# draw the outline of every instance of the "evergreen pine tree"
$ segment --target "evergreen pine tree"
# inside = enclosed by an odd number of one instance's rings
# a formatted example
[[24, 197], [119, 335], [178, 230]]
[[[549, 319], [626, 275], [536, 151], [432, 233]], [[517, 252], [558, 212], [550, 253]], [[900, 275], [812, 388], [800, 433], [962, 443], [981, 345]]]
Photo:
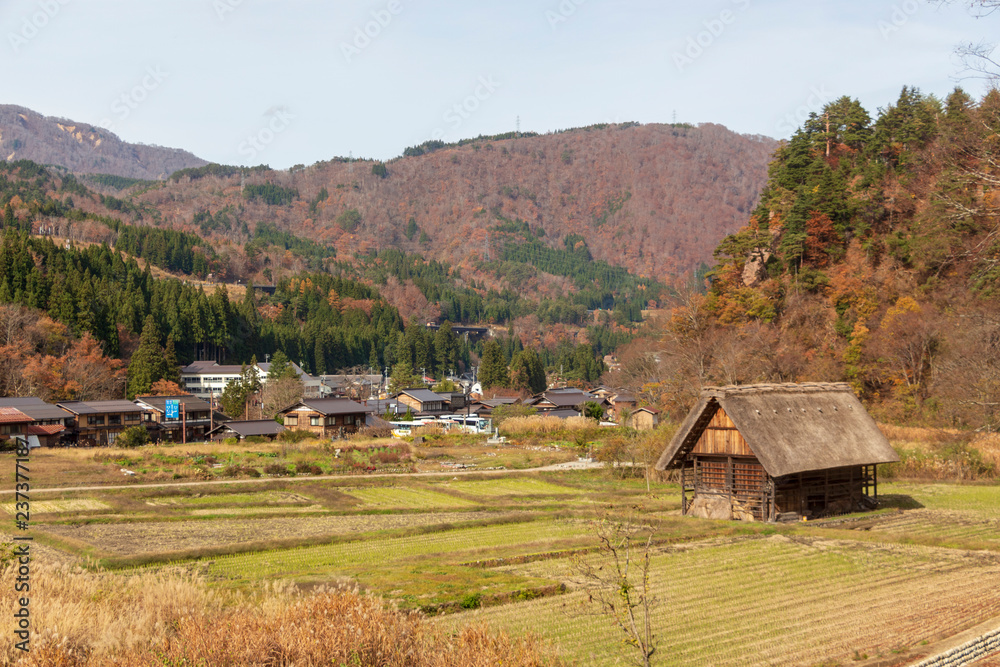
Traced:
[[180, 385], [181, 381], [180, 374], [180, 368], [177, 360], [173, 335], [168, 335], [166, 344], [163, 355], [164, 363], [163, 379], [173, 382]]
[[159, 345], [159, 333], [153, 316], [149, 315], [145, 320], [139, 346], [130, 361], [128, 369], [127, 396], [130, 400], [139, 395], [143, 395], [149, 392], [153, 383], [163, 378], [165, 368], [163, 348]]
[[503, 349], [498, 341], [491, 339], [484, 346], [482, 358], [478, 376], [479, 381], [483, 389], [494, 387], [505, 387], [509, 385], [509, 377]]

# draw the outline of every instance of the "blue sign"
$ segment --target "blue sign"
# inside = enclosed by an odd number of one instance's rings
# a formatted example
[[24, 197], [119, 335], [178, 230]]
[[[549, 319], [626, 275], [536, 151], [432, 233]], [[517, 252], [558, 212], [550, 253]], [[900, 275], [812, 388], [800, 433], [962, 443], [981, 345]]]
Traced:
[[180, 400], [167, 400], [165, 407], [165, 418], [169, 420], [172, 419], [179, 419], [179, 410]]

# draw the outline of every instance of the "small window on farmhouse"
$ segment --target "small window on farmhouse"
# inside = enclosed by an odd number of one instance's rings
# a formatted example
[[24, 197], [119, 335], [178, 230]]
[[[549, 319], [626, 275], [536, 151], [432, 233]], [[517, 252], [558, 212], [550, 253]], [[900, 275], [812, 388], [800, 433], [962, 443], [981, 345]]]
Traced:
[[108, 415], [108, 425], [121, 425], [121, 415]]
[[310, 416], [310, 425], [313, 426], [320, 426], [320, 417], [318, 416]]
[[140, 420], [140, 413], [126, 413], [124, 417], [126, 422], [136, 422]]
[[104, 425], [105, 420], [103, 415], [97, 416], [90, 415], [92, 416], [88, 416], [88, 425], [93, 426], [100, 425]]
[[287, 415], [284, 420], [285, 426], [297, 426], [297, 415]]
[[345, 415], [344, 418], [344, 424], [347, 425], [352, 425], [354, 422], [354, 416], [352, 415]]

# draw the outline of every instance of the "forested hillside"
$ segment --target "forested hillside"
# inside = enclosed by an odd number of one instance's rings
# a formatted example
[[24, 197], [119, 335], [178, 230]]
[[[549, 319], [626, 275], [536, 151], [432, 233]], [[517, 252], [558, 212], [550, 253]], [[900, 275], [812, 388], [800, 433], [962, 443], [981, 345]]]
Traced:
[[[367, 160], [339, 159], [279, 172], [218, 167], [176, 172], [165, 186], [144, 191], [133, 200], [154, 207], [170, 227], [205, 234], [214, 241], [244, 245], [259, 223], [274, 223], [278, 229], [336, 248], [339, 256], [396, 249], [475, 270], [491, 287], [510, 285], [505, 266], [483, 265], [538, 256], [537, 250], [511, 248], [522, 240], [507, 233], [511, 222], [528, 226], [537, 244], [556, 250], [567, 248], [566, 238], [579, 238], [593, 257], [641, 276], [662, 281], [711, 260], [711, 251], [722, 236], [737, 229], [751, 211], [766, 177], [766, 164], [777, 143], [767, 138], [738, 135], [718, 125], [640, 125], [628, 123], [598, 126], [545, 135], [485, 137], [448, 146], [434, 141], [407, 149], [404, 156], [384, 164]], [[567, 290], [557, 263], [541, 257], [537, 271], [522, 269], [513, 279], [513, 287], [558, 294]], [[267, 265], [259, 258], [250, 258], [239, 270], [245, 274], [259, 274]]]
[[26, 108], [10, 105], [0, 105], [0, 157], [6, 161], [29, 160], [42, 164], [60, 165], [76, 173], [103, 173], [131, 179], [156, 179], [165, 178], [178, 169], [201, 166], [207, 163], [186, 151], [162, 147], [127, 143], [105, 128], [58, 118], [45, 117]]
[[[387, 163], [344, 159], [283, 171], [210, 165], [177, 170], [164, 182], [115, 174], [74, 174], [65, 169], [16, 159], [0, 164], [2, 227], [0, 302], [15, 304], [7, 319], [47, 317], [67, 341], [89, 341], [87, 351], [106, 354], [107, 376], [116, 378], [138, 344], [149, 317], [153, 329], [144, 336], [181, 362], [202, 358], [237, 363], [281, 351], [313, 373], [400, 365], [437, 375], [467, 369], [483, 352], [452, 335], [427, 332], [425, 321], [497, 324], [509, 329], [497, 348], [502, 361], [560, 370], [564, 378], [595, 382], [604, 368], [599, 358], [632, 337], [644, 309], [665, 303], [679, 274], [703, 269], [717, 240], [751, 211], [762, 183], [771, 140], [737, 135], [717, 126], [644, 126], [625, 124], [587, 128], [548, 135], [483, 137], [453, 145], [428, 142]], [[49, 397], [94, 397], [63, 378], [18, 372], [16, 364], [2, 380], [6, 393], [31, 390]], [[47, 354], [49, 336], [12, 337], [21, 361]], [[275, 284], [274, 296], [249, 290], [234, 304], [223, 284]], [[176, 275], [176, 281], [153, 275], [152, 267]], [[191, 281], [209, 284], [205, 292]]]
[[944, 101], [905, 87], [896, 102], [873, 116], [856, 101], [844, 96], [810, 118], [776, 154], [761, 200], [743, 228], [719, 244], [707, 294], [687, 293], [667, 317], [621, 355], [625, 364], [617, 378], [645, 391], [646, 399], [681, 409], [701, 384], [770, 381], [846, 381], [885, 418], [949, 425], [998, 426], [1000, 395], [1000, 209], [1000, 95], [995, 90], [977, 102], [958, 88]]

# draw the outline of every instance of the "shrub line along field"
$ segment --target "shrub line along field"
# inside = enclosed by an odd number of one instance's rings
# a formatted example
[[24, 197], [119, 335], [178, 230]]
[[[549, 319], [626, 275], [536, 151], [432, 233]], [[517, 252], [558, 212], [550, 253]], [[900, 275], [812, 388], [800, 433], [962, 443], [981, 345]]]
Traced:
[[[431, 622], [448, 633], [480, 620], [515, 634], [530, 632], [554, 643], [562, 658], [581, 667], [623, 665], [628, 654], [616, 629], [591, 603], [577, 566], [579, 562], [607, 563], [594, 534], [594, 520], [629, 516], [653, 532], [651, 581], [658, 604], [652, 613], [657, 649], [653, 664], [700, 665], [850, 665], [878, 659], [884, 664], [910, 664], [934, 642], [1000, 615], [1000, 486], [891, 481], [880, 483], [886, 509], [790, 526], [701, 520], [679, 516], [679, 487], [652, 479], [650, 494], [640, 468], [607, 470], [531, 469], [489, 471], [472, 469], [400, 474], [314, 475], [79, 486], [32, 490], [32, 531], [40, 564], [86, 558], [106, 582], [143, 581], [154, 574], [178, 589], [203, 586], [206, 595], [258, 597], [278, 579], [302, 591], [342, 585], [357, 586], [406, 608], [437, 614]], [[502, 451], [445, 439], [428, 447], [411, 447], [416, 467], [431, 468], [459, 462], [490, 466], [500, 457], [511, 467], [576, 458], [571, 437], [565, 447], [539, 444], [535, 438], [530, 447]], [[76, 460], [94, 480], [109, 481], [82, 452], [47, 460], [48, 479], [67, 478]], [[141, 461], [197, 459], [200, 446], [171, 454], [168, 448], [128, 454]], [[303, 448], [288, 452], [286, 461], [320, 461], [333, 454], [322, 444], [318, 453]], [[227, 446], [212, 451], [239, 460], [239, 449]], [[9, 526], [0, 525], [0, 541], [9, 540]], [[2, 502], [0, 517], [14, 509], [11, 502]], [[0, 636], [0, 655], [9, 648]]]

